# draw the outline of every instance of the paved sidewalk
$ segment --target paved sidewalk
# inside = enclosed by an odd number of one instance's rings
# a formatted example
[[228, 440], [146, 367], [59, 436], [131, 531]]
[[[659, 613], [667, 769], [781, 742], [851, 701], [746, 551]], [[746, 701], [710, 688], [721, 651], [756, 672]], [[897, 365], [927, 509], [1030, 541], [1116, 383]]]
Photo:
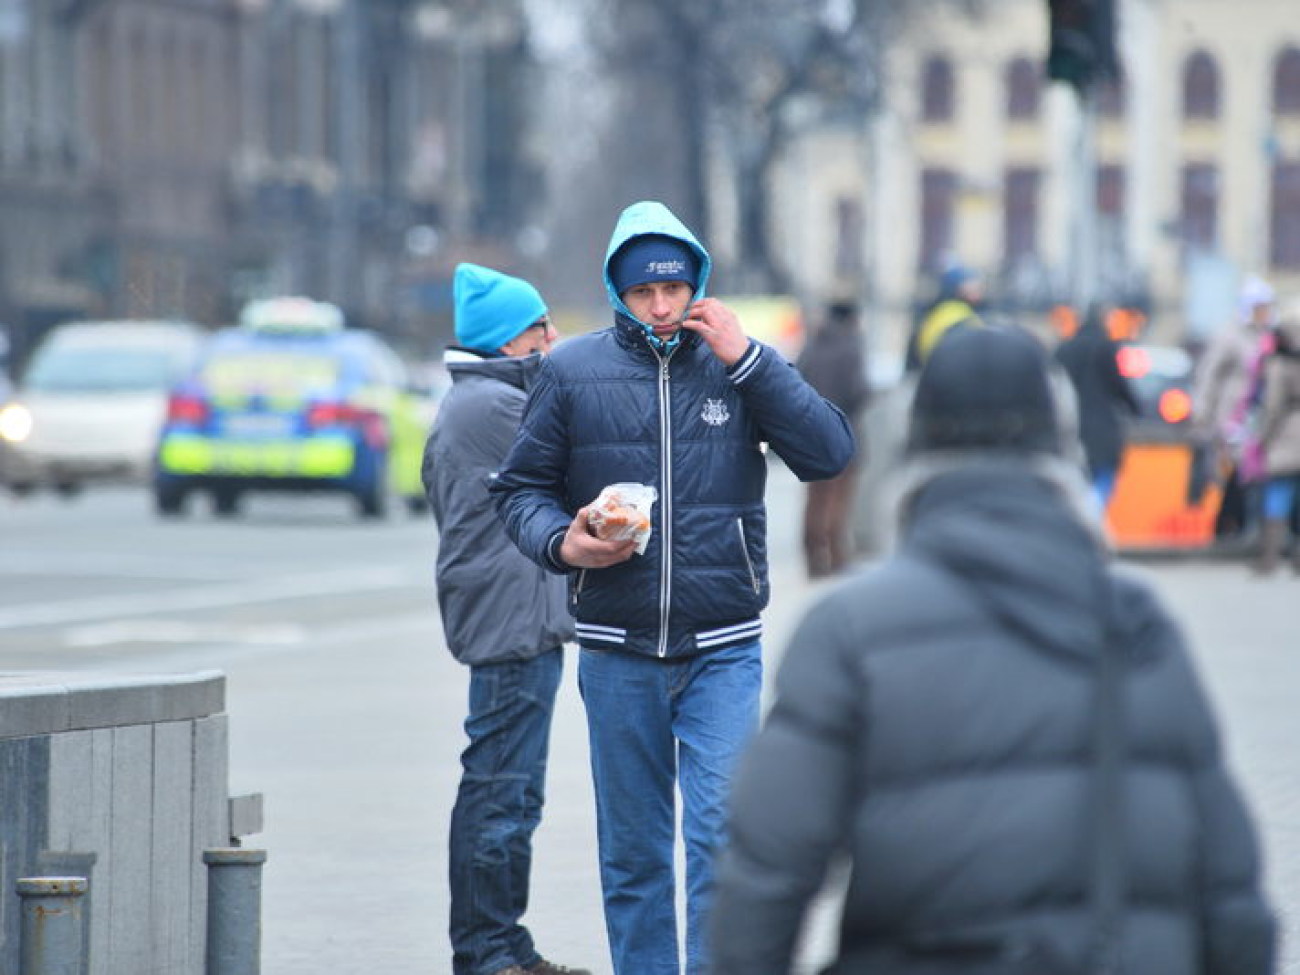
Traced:
[[[341, 633], [335, 641], [227, 660], [232, 793], [264, 792], [266, 832], [249, 840], [270, 853], [264, 873], [263, 968], [265, 975], [347, 975], [381, 971], [388, 975], [450, 973], [447, 943], [446, 830], [458, 780], [468, 671], [453, 661], [443, 645], [431, 587], [427, 612], [395, 616], [363, 641], [371, 649], [359, 654], [357, 634]], [[599, 890], [585, 720], [576, 685], [576, 658], [568, 654], [555, 717], [545, 816], [536, 837], [532, 899], [527, 922], [546, 956], [605, 975], [610, 969]], [[774, 600], [765, 618], [768, 670], [813, 589], [805, 582], [797, 551], [802, 489], [781, 464], [773, 464], [770, 492], [774, 517], [770, 531]]]
[[[427, 610], [395, 615], [360, 638], [354, 633], [273, 654], [248, 655], [227, 661], [232, 792], [265, 792], [267, 833], [254, 841], [269, 850], [264, 893], [264, 975], [431, 975], [448, 972], [445, 832], [458, 778], [467, 674], [443, 649], [431, 588]], [[1300, 833], [1294, 825], [1300, 806], [1300, 771], [1290, 756], [1300, 720], [1290, 701], [1300, 680], [1294, 609], [1300, 599], [1300, 582], [1288, 575], [1260, 583], [1239, 566], [1220, 562], [1147, 566], [1192, 636], [1210, 692], [1225, 719], [1227, 745], [1259, 814], [1274, 892], [1292, 930], [1290, 905], [1300, 901]], [[595, 831], [584, 722], [572, 655], [568, 656], [553, 732], [546, 815], [536, 838], [533, 899], [527, 920], [543, 952], [561, 962], [610, 973], [596, 868]], [[783, 466], [773, 464], [770, 490], [773, 603], [764, 619], [769, 679], [794, 624], [824, 586], [806, 583], [798, 553], [802, 491]], [[815, 915], [800, 975], [811, 975], [834, 941], [833, 917], [824, 909]], [[1300, 972], [1289, 937], [1282, 972]]]

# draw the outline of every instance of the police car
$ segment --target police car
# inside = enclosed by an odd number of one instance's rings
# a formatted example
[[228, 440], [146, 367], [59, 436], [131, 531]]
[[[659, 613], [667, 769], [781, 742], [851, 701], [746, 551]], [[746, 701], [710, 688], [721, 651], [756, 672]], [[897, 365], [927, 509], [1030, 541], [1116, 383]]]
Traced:
[[327, 491], [351, 495], [361, 517], [384, 517], [392, 494], [402, 498], [413, 511], [423, 506], [420, 466], [429, 413], [421, 395], [408, 385], [405, 365], [391, 347], [375, 333], [346, 327], [338, 307], [296, 296], [253, 301], [243, 310], [239, 325], [214, 333], [191, 374], [172, 391], [157, 450], [153, 487], [156, 510], [165, 517], [183, 513], [188, 496], [197, 491], [210, 494], [214, 512], [224, 517], [237, 513], [242, 497], [252, 491], [304, 492]]

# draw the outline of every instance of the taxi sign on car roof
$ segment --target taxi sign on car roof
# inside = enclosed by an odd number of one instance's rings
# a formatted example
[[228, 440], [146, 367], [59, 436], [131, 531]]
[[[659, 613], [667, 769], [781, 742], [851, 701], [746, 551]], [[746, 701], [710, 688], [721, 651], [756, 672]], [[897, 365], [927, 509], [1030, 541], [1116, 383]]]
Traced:
[[308, 332], [319, 333], [339, 331], [343, 328], [344, 321], [342, 311], [335, 305], [297, 296], [287, 296], [250, 301], [240, 314], [240, 326], [246, 329], [264, 332]]

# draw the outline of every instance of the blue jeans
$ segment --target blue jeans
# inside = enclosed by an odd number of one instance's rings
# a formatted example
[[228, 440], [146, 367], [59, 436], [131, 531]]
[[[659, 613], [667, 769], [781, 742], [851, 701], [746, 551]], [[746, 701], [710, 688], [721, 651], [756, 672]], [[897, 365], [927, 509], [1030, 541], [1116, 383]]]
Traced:
[[1104, 516], [1107, 510], [1116, 486], [1118, 472], [1117, 468], [1097, 468], [1092, 471], [1091, 478], [1091, 484], [1094, 503], [1098, 514]]
[[463, 772], [450, 824], [450, 931], [455, 975], [489, 975], [514, 964], [529, 967], [540, 959], [528, 930], [519, 923], [527, 908], [533, 833], [541, 818], [550, 727], [562, 669], [562, 651], [557, 648], [531, 660], [471, 667], [469, 713], [464, 726], [470, 742], [461, 756]]
[[606, 923], [615, 975], [679, 975], [674, 873], [675, 785], [681, 786], [686, 872], [686, 971], [692, 975], [706, 971], [705, 928], [712, 889], [714, 858], [722, 841], [727, 793], [737, 759], [757, 726], [762, 675], [761, 646], [755, 642], [670, 662], [632, 654], [582, 650], [578, 681], [587, 712], [597, 817], [600, 864]]
[[1263, 489], [1263, 515], [1266, 520], [1287, 520], [1290, 516], [1300, 482], [1300, 475], [1287, 475], [1268, 478]]

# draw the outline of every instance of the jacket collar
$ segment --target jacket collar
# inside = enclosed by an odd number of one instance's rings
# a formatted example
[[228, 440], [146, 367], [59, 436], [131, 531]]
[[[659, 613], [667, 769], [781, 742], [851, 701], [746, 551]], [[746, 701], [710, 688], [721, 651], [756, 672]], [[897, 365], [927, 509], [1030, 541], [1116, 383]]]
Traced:
[[538, 354], [523, 357], [493, 356], [461, 347], [451, 346], [444, 353], [444, 364], [454, 382], [471, 376], [497, 380], [527, 392], [541, 366], [542, 356]]
[[[648, 356], [655, 359], [663, 358], [653, 347], [645, 330], [637, 320], [625, 312], [615, 310], [614, 330], [618, 344], [634, 354]], [[700, 338], [697, 333], [687, 330], [682, 330], [679, 343], [670, 355], [680, 350], [692, 349], [699, 344]]]

